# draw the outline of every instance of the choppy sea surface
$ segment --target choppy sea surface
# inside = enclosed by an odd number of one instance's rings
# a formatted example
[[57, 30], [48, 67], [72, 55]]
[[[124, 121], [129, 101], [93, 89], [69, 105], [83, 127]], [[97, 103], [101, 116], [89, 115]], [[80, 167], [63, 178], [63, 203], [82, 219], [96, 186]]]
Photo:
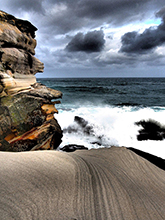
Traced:
[[[165, 126], [165, 78], [60, 78], [47, 78], [42, 79], [37, 79], [38, 82], [42, 83], [51, 88], [59, 90], [64, 94], [60, 104], [55, 105], [59, 112], [55, 117], [64, 131], [63, 140], [60, 147], [62, 147], [68, 144], [77, 144], [86, 146], [90, 149], [95, 148], [115, 146], [120, 146], [133, 147], [160, 157], [165, 158], [165, 139], [157, 141], [153, 140], [138, 141], [137, 136], [141, 127], [135, 123], [141, 120], [147, 121], [151, 119], [161, 123], [162, 126]], [[85, 132], [84, 129], [81, 125], [74, 120], [76, 116], [81, 117], [85, 121], [87, 129]]]

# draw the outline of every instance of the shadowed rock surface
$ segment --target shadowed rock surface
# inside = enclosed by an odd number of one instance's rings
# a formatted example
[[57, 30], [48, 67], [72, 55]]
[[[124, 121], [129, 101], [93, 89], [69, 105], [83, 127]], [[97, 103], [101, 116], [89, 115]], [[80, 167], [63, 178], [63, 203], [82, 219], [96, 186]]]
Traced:
[[65, 128], [63, 130], [64, 133], [82, 133], [80, 134], [90, 137], [88, 136], [92, 137], [93, 140], [89, 143], [94, 144], [100, 146], [102, 145], [108, 147], [109, 147], [109, 143], [107, 143], [104, 141], [104, 137], [105, 138], [103, 134], [99, 135], [94, 131], [94, 125], [90, 123], [86, 120], [83, 118], [79, 116], [75, 116], [74, 118], [74, 122], [72, 124]]
[[66, 133], [75, 133], [79, 131], [80, 130], [86, 135], [94, 135], [93, 132], [93, 128], [90, 124], [89, 126], [88, 120], [87, 122], [84, 118], [77, 116], [74, 117], [74, 122], [75, 124], [69, 126], [63, 130]]
[[135, 123], [137, 125], [142, 127], [139, 131], [139, 135], [138, 133], [137, 138], [139, 141], [146, 140], [160, 140], [160, 141], [164, 139], [165, 137], [165, 127], [163, 126], [158, 122], [154, 120], [151, 120], [151, 119], [147, 121], [143, 120], [140, 121]]
[[74, 121], [82, 128], [84, 133], [89, 135], [92, 134], [93, 134], [93, 127], [90, 125], [89, 125], [87, 121], [81, 117], [77, 116], [75, 116]]
[[67, 154], [63, 152], [53, 151], [24, 152], [18, 153], [4, 152], [0, 152], [0, 213], [1, 219], [12, 220], [10, 219], [25, 220], [39, 219], [42, 220], [48, 219], [59, 220], [79, 219], [90, 220], [121, 220], [163, 220], [165, 215], [165, 172], [154, 165], [126, 148], [113, 147], [109, 149], [87, 150], [82, 150]]
[[161, 158], [148, 153], [142, 151], [134, 148], [128, 147], [130, 148], [126, 148], [134, 152], [142, 157], [146, 159], [155, 165], [164, 170], [165, 170], [165, 160]]
[[88, 150], [88, 148], [82, 145], [70, 144], [68, 145], [63, 146], [65, 147], [60, 148], [61, 151], [70, 152], [72, 152], [78, 150]]
[[58, 112], [54, 105], [59, 103], [59, 101], [52, 102], [51, 100], [62, 98], [62, 92], [47, 88], [46, 86], [36, 82], [36, 78], [34, 75], [38, 72], [43, 72], [44, 67], [43, 63], [34, 56], [36, 44], [35, 35], [36, 28], [30, 22], [18, 19], [0, 10], [0, 150], [9, 151], [22, 151], [42, 149], [53, 149], [58, 147], [61, 142], [62, 132], [58, 123], [54, 118], [54, 113], [58, 113]]

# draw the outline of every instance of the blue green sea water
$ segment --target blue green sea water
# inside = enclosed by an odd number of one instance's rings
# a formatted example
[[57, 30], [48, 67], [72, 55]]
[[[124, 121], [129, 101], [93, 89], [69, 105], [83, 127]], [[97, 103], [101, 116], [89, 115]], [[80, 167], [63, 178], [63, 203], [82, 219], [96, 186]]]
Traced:
[[[45, 78], [36, 80], [41, 83], [42, 83], [51, 88], [59, 90], [64, 94], [60, 104], [55, 105], [59, 112], [55, 117], [64, 131], [63, 140], [60, 147], [61, 147], [67, 144], [82, 144], [90, 149], [92, 148], [109, 147], [113, 145], [118, 146], [134, 147], [161, 157], [165, 159], [165, 141], [155, 141], [151, 140], [143, 141], [137, 141], [137, 135], [140, 128], [134, 123], [141, 120], [147, 120], [151, 119], [157, 121], [163, 125], [165, 125], [165, 78]], [[92, 128], [91, 134], [84, 134], [81, 127], [73, 120], [76, 115], [84, 119]], [[68, 128], [74, 128], [69, 130]]]

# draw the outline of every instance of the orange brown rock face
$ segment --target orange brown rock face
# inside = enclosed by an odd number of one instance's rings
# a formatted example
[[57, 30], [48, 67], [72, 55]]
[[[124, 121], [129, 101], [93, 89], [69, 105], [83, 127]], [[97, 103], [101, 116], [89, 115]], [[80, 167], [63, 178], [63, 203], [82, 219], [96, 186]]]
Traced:
[[34, 75], [38, 72], [43, 72], [44, 67], [43, 63], [34, 57], [36, 44], [35, 35], [36, 28], [29, 22], [18, 19], [13, 16], [1, 11], [0, 12], [0, 150], [11, 151], [21, 151], [45, 149], [54, 149], [58, 147], [61, 141], [62, 136], [62, 132], [60, 127], [53, 115], [59, 111], [54, 106], [60, 101], [51, 102], [51, 100], [62, 98], [62, 92], [48, 88], [45, 86], [36, 82], [36, 78]]

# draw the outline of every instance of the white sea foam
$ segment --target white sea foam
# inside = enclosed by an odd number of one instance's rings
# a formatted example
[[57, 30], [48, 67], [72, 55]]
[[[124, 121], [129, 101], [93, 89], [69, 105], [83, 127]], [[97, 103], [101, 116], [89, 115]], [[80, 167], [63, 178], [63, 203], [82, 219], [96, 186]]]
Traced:
[[[113, 145], [118, 146], [134, 147], [138, 149], [152, 154], [161, 157], [165, 159], [165, 140], [161, 141], [150, 141], [152, 140], [144, 141], [138, 141], [137, 138], [138, 130], [141, 128], [134, 123], [143, 120], [153, 119], [159, 122], [163, 125], [165, 125], [165, 108], [146, 108], [124, 107], [112, 107], [108, 106], [100, 107], [94, 107], [90, 106], [86, 107], [81, 107], [67, 111], [65, 110], [59, 110], [59, 114], [55, 116], [63, 130], [70, 126], [78, 132], [64, 133], [63, 140], [61, 147], [68, 144], [78, 144], [86, 146], [90, 149], [92, 148], [109, 147]], [[93, 127], [92, 134], [88, 135], [84, 134], [81, 128], [74, 121], [75, 116], [81, 117], [87, 121]], [[100, 142], [100, 145], [96, 144], [96, 142]], [[95, 144], [91, 143], [95, 142]]]

